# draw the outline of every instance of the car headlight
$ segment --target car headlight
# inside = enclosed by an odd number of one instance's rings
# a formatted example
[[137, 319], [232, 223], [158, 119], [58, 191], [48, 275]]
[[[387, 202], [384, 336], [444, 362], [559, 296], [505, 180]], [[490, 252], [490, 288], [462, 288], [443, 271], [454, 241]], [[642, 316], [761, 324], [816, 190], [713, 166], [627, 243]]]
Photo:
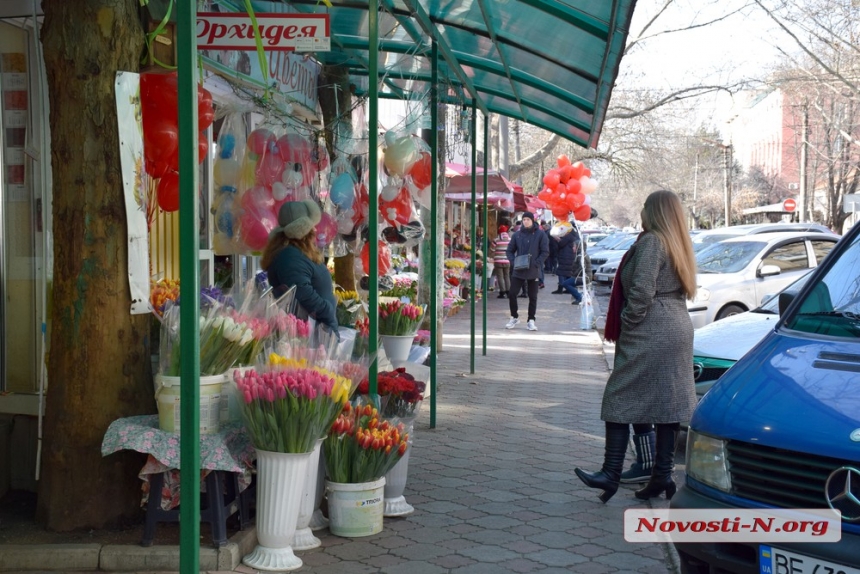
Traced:
[[710, 292], [707, 288], [699, 287], [693, 300], [692, 299], [692, 303], [700, 303], [707, 302], [710, 298]]
[[729, 492], [731, 488], [731, 481], [729, 473], [725, 445], [725, 441], [700, 434], [690, 429], [688, 433], [687, 444], [687, 460], [686, 473], [693, 478], [708, 485], [724, 492]]

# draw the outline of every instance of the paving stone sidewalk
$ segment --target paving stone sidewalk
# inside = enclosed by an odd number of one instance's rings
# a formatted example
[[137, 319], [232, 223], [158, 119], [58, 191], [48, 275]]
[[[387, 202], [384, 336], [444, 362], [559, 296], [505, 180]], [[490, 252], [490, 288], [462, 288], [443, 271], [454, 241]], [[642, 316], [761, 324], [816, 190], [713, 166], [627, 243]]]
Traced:
[[[481, 301], [477, 301], [475, 373], [470, 374], [470, 306], [445, 323], [443, 350], [439, 355], [437, 428], [431, 429], [428, 403], [416, 423], [405, 496], [416, 512], [404, 518], [386, 518], [383, 533], [365, 538], [349, 539], [333, 536], [325, 530], [316, 533], [324, 543], [320, 549], [298, 553], [305, 565], [297, 572], [318, 574], [367, 573], [403, 574], [608, 573], [664, 574], [676, 571], [672, 550], [665, 545], [627, 543], [623, 536], [623, 513], [626, 508], [642, 507], [630, 487], [623, 487], [607, 505], [599, 502], [595, 491], [584, 487], [572, 472], [576, 466], [597, 471], [603, 456], [603, 423], [598, 419], [602, 391], [609, 373], [602, 341], [597, 331], [579, 331], [579, 307], [570, 304], [569, 296], [549, 294], [550, 288], [540, 290], [536, 333], [525, 330], [527, 299], [519, 299], [521, 323], [513, 330], [503, 329], [509, 315], [507, 301], [489, 294], [487, 356], [481, 354]], [[250, 574], [255, 571], [240, 565], [235, 571]], [[665, 499], [653, 502], [653, 507], [667, 507]]]

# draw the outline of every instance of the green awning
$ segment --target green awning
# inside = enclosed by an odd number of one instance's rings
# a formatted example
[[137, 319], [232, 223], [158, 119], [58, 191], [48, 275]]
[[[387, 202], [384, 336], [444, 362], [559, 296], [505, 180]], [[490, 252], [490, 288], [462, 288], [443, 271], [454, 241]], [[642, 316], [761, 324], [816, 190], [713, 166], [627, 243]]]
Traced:
[[[472, 98], [483, 113], [497, 113], [530, 123], [586, 147], [596, 147], [628, 32], [636, 0], [380, 0], [379, 33], [379, 75], [384, 81], [379, 96], [415, 99], [428, 92], [431, 67], [429, 57], [432, 40], [437, 40], [441, 57], [440, 76], [471, 104]], [[331, 0], [331, 9], [320, 0], [292, 0], [284, 3], [284, 11], [330, 14], [332, 51], [314, 54], [323, 64], [346, 65], [359, 86], [366, 85], [368, 73], [368, 26], [367, 3], [353, 0]], [[253, 2], [254, 7], [264, 11], [274, 2]]]

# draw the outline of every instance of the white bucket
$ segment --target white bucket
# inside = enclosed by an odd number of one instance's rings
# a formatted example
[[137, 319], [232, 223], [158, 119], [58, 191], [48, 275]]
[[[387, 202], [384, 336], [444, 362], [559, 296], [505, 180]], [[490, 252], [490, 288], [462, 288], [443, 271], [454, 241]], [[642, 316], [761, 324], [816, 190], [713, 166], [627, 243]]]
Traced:
[[376, 481], [365, 483], [334, 483], [326, 480], [326, 487], [329, 515], [329, 528], [331, 533], [343, 537], [358, 537], [369, 536], [381, 532], [383, 528], [384, 492], [385, 477]]
[[[180, 377], [159, 375], [155, 376], [157, 389], [156, 395], [159, 417], [159, 428], [164, 431], [179, 433], [181, 413], [180, 404]], [[199, 418], [201, 434], [217, 434], [220, 429], [220, 403], [224, 375], [200, 376], [200, 414]]]
[[383, 347], [386, 355], [390, 361], [404, 361], [408, 359], [414, 339], [414, 334], [405, 336], [382, 335], [381, 338]]

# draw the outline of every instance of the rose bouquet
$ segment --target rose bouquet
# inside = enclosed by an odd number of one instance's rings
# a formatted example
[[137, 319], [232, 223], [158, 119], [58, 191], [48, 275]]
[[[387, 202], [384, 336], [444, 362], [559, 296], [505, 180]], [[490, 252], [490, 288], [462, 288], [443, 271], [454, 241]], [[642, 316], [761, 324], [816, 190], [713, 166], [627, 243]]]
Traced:
[[394, 302], [384, 303], [379, 306], [379, 333], [382, 335], [391, 335], [398, 336], [413, 335], [416, 331], [421, 322], [424, 312], [424, 308], [420, 306], [409, 303], [403, 303], [399, 301], [392, 301]]
[[[420, 410], [426, 385], [423, 381], [417, 380], [402, 367], [391, 371], [377, 373], [377, 392], [381, 399], [381, 414], [384, 419], [396, 419], [408, 423], [416, 418]], [[369, 391], [369, 381], [365, 379], [358, 385], [357, 392], [361, 395], [367, 395]]]
[[317, 440], [324, 437], [349, 400], [350, 382], [345, 378], [320, 368], [311, 368], [291, 365], [277, 370], [260, 373], [253, 369], [243, 374], [238, 372], [234, 375], [243, 419], [255, 447], [260, 450], [285, 453], [306, 453], [312, 451]]
[[380, 420], [378, 411], [369, 404], [354, 406], [346, 404], [332, 426], [327, 438], [323, 444], [327, 472], [330, 481], [337, 483], [360, 483], [376, 481], [387, 473], [402, 457], [408, 446], [408, 435], [403, 424], [394, 425], [386, 421]]

